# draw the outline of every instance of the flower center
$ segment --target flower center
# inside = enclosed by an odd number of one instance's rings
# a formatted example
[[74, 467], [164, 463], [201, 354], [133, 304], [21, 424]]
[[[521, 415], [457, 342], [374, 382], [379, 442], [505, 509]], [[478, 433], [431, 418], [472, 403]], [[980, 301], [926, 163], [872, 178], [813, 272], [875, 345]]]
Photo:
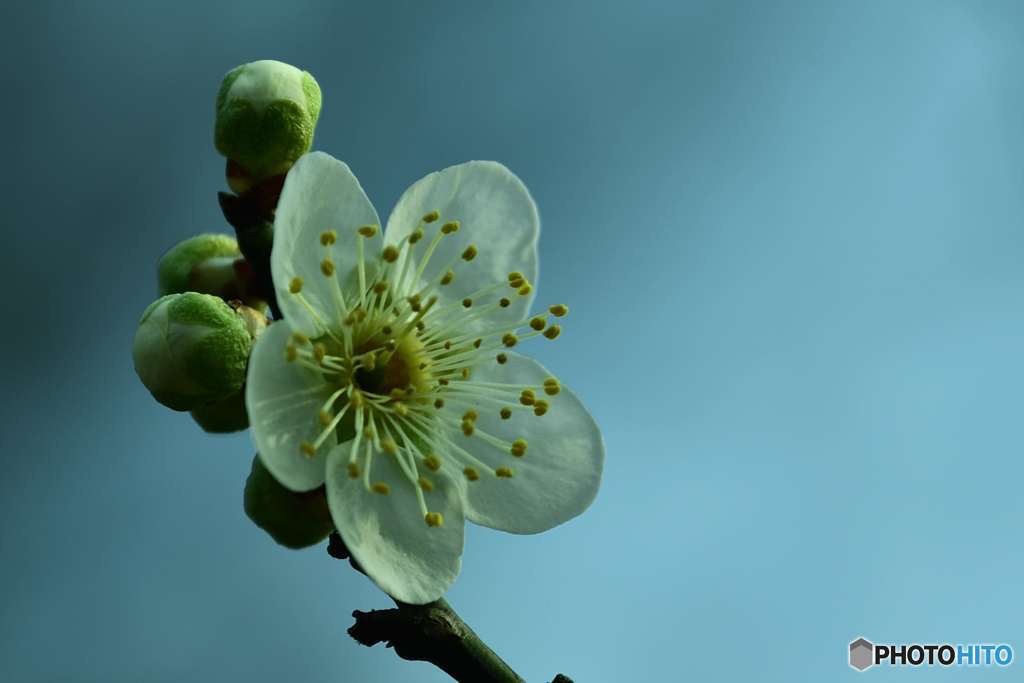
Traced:
[[[419, 367], [424, 364], [422, 350], [424, 345], [415, 336], [407, 336], [399, 342], [395, 351], [381, 363], [370, 369], [364, 366], [357, 368], [354, 375], [354, 382], [362, 391], [383, 396], [390, 395], [393, 390], [405, 390], [411, 387], [419, 394], [430, 390], [430, 374], [428, 369]], [[365, 343], [356, 350], [357, 355], [374, 349], [375, 343]]]

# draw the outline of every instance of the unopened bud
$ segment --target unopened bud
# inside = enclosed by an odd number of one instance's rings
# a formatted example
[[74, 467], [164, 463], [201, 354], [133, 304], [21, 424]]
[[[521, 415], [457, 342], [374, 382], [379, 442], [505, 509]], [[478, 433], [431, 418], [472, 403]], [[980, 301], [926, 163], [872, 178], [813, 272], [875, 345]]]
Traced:
[[253, 459], [251, 472], [246, 482], [244, 497], [244, 508], [247, 516], [281, 545], [295, 549], [303, 548], [319, 543], [334, 530], [323, 486], [310, 492], [295, 493], [282, 486], [263, 465], [258, 456]]
[[238, 270], [234, 262], [242, 256], [234, 237], [223, 234], [206, 233], [195, 236], [178, 243], [162, 255], [158, 265], [158, 291], [161, 296], [190, 291], [217, 295], [225, 299], [242, 299], [244, 286], [239, 281]]

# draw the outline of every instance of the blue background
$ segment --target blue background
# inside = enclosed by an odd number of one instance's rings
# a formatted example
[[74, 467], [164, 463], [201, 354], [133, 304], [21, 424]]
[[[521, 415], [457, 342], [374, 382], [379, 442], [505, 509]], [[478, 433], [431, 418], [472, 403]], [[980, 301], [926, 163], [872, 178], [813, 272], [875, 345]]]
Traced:
[[851, 671], [846, 664], [846, 643], [861, 634], [877, 642], [1010, 641], [1022, 652], [1022, 341], [1024, 337], [1024, 104], [1020, 77], [1024, 19], [1014, 2], [575, 2], [300, 3], [248, 1], [235, 3], [8, 3], [0, 10], [3, 150], [3, 383], [0, 497], [0, 679], [7, 681], [444, 681], [431, 667], [357, 645], [346, 636], [351, 610], [388, 606], [378, 589], [318, 548], [296, 553], [281, 549], [244, 517], [240, 497], [252, 454], [248, 435], [214, 438], [153, 401], [131, 370], [130, 345], [138, 315], [155, 296], [155, 260], [165, 248], [195, 232], [226, 229], [214, 196], [223, 186], [223, 161], [212, 148], [213, 100], [222, 74], [240, 62], [276, 57], [312, 71], [323, 87], [324, 105], [315, 146], [348, 161], [383, 214], [408, 184], [430, 171], [472, 158], [501, 160], [525, 179], [542, 212], [540, 302], [566, 301], [573, 309], [560, 342], [526, 348], [579, 392], [602, 425], [608, 448], [604, 487], [589, 513], [545, 535], [522, 538], [470, 527], [462, 574], [449, 598], [481, 635], [530, 681], [548, 681], [559, 670], [584, 683], [635, 681], [1011, 680], [1024, 662], [1004, 671]]

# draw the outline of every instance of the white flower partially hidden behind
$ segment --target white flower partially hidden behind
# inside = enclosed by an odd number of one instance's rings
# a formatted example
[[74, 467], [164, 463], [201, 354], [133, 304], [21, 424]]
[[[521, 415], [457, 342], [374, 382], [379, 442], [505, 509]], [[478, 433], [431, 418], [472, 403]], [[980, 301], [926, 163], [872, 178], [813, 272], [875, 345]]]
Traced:
[[277, 209], [271, 267], [283, 320], [272, 324], [258, 340], [250, 360], [246, 400], [256, 446], [267, 469], [288, 489], [305, 492], [325, 484], [331, 515], [347, 547], [366, 573], [385, 591], [402, 602], [421, 604], [440, 598], [459, 573], [465, 520], [523, 535], [547, 530], [583, 512], [597, 495], [605, 450], [599, 429], [578, 398], [539, 364], [510, 350], [535, 335], [555, 340], [561, 329], [552, 320], [568, 313], [563, 304], [531, 316], [539, 220], [534, 202], [520, 180], [498, 162], [469, 162], [426, 176], [404, 192], [381, 235], [376, 212], [347, 165], [319, 151], [303, 156], [288, 174]]

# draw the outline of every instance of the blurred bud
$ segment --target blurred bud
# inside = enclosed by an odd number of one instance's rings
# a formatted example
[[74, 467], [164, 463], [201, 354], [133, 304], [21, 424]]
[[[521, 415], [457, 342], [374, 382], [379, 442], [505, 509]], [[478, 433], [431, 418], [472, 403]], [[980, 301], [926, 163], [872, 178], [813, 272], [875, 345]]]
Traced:
[[284, 488], [262, 464], [258, 455], [253, 460], [251, 472], [246, 482], [244, 497], [244, 508], [247, 515], [254, 523], [268, 533], [280, 544], [293, 549], [303, 548], [319, 543], [329, 535], [334, 528], [323, 487], [307, 492], [297, 493]]
[[148, 307], [141, 318], [133, 343], [133, 356], [135, 369], [142, 382], [159, 402], [175, 410], [190, 410], [198, 406], [219, 401], [239, 391], [244, 383], [252, 337], [238, 313], [218, 297], [194, 292], [164, 296]]
[[209, 433], [232, 433], [248, 429], [249, 423], [245, 403], [243, 389], [220, 401], [199, 406], [190, 411], [191, 416], [202, 429]]
[[216, 101], [215, 146], [219, 152], [239, 165], [228, 169], [229, 184], [243, 188], [266, 177], [286, 173], [294, 161], [310, 149], [321, 106], [321, 91], [316, 81], [309, 73], [279, 61], [262, 60], [239, 66], [229, 72], [223, 79]]

